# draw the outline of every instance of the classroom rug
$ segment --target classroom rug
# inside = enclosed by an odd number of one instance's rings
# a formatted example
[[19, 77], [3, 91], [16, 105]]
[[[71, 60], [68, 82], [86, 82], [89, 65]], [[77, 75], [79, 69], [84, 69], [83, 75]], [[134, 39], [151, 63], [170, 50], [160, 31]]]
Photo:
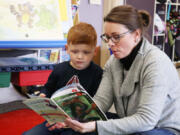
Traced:
[[26, 131], [39, 124], [43, 122], [44, 120], [41, 116], [36, 113], [23, 104], [22, 101], [13, 101], [13, 102], [2, 104], [0, 104], [0, 135], [20, 135], [25, 131]]

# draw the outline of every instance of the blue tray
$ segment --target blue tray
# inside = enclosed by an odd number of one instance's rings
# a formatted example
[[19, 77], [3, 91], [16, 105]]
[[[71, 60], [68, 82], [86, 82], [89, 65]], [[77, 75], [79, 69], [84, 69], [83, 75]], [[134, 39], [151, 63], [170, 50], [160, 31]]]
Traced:
[[47, 40], [48, 41], [42, 40], [43, 41], [36, 40], [38, 41], [0, 41], [0, 48], [6, 49], [19, 48], [57, 48], [64, 47], [66, 43], [66, 40], [51, 40], [53, 41]]

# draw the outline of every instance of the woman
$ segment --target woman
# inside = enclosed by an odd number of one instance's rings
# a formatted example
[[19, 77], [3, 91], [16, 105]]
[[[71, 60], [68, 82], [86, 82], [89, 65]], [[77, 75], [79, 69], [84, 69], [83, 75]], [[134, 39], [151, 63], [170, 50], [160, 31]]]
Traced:
[[114, 119], [112, 120], [83, 123], [73, 120], [67, 119], [65, 123], [54, 126], [52, 129], [57, 127], [61, 128], [65, 125], [70, 127], [76, 131], [84, 133], [97, 131], [99, 135], [122, 135], [126, 134], [141, 135], [180, 135], [180, 83], [177, 71], [173, 64], [166, 54], [156, 47], [150, 44], [144, 36], [150, 22], [150, 16], [146, 11], [138, 10], [131, 6], [119, 6], [112, 9], [108, 15], [104, 19], [104, 28], [105, 32], [101, 37], [104, 42], [108, 44], [113, 54], [106, 63], [102, 81], [94, 98], [96, 102], [103, 111], [106, 112], [110, 109], [111, 105], [114, 103], [119, 119]]

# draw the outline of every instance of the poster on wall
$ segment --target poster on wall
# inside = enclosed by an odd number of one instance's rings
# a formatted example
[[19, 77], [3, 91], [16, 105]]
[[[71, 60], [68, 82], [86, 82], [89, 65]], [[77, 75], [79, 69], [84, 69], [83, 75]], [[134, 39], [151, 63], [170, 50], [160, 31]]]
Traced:
[[0, 0], [0, 19], [1, 17], [0, 26], [0, 41], [21, 41], [42, 40], [64, 40], [62, 29], [61, 16], [60, 12], [61, 12], [59, 4], [59, 0]]
[[61, 15], [62, 29], [63, 35], [66, 40], [67, 38], [67, 34], [69, 30], [73, 25], [72, 11], [72, 7], [71, 0], [59, 0], [61, 12], [60, 11]]

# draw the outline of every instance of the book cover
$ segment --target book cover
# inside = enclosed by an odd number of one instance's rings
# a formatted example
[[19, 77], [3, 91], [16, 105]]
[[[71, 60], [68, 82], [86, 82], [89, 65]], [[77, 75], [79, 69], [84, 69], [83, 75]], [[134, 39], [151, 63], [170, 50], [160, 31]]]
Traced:
[[66, 86], [58, 90], [53, 94], [51, 98], [34, 97], [29, 99], [25, 99], [24, 103], [37, 113], [44, 118], [51, 124], [58, 122], [62, 122], [68, 117], [70, 117], [81, 122], [85, 122], [99, 120], [107, 120], [106, 116], [96, 104], [91, 97], [82, 86], [78, 83], [79, 81], [77, 77], [78, 76], [73, 76], [73, 78], [68, 82]]

